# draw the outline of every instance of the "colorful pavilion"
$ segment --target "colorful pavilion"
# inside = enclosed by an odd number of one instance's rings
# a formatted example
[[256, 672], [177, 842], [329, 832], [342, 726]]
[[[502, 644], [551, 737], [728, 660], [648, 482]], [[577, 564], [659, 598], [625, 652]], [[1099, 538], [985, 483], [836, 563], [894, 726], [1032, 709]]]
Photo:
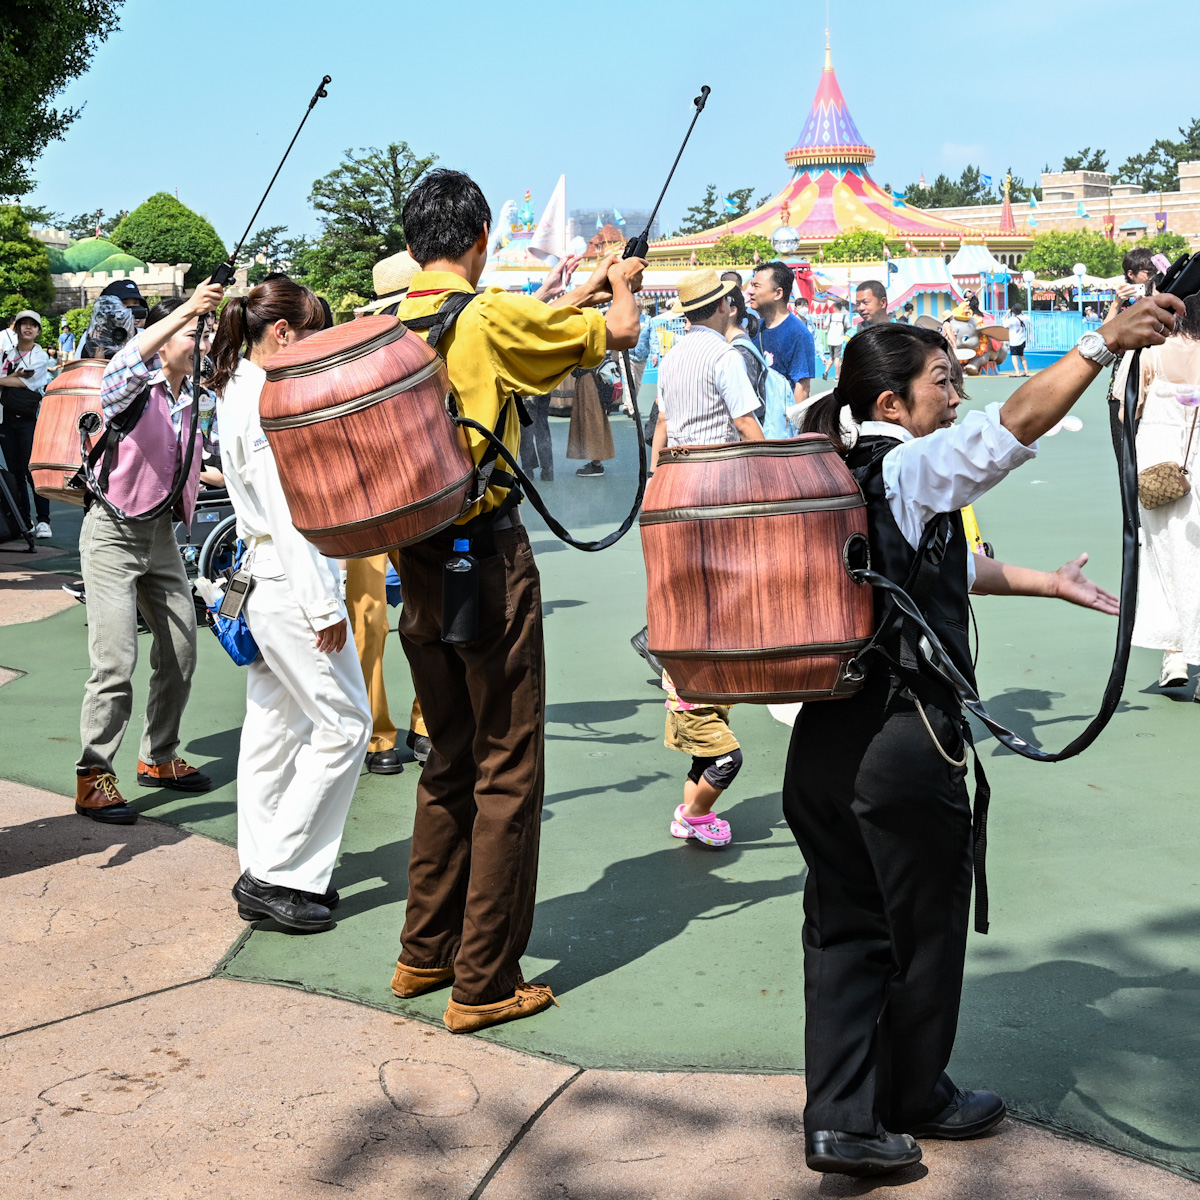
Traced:
[[[925, 212], [905, 203], [876, 184], [866, 169], [876, 155], [859, 133], [837, 82], [827, 35], [824, 68], [811, 109], [798, 142], [784, 155], [793, 176], [783, 190], [761, 207], [710, 230], [653, 243], [650, 259], [679, 259], [726, 236], [756, 234], [770, 238], [785, 226], [795, 231], [796, 237], [776, 240], [783, 257], [817, 257], [820, 247], [840, 234], [857, 229], [872, 231], [909, 243], [916, 252], [954, 252], [965, 239], [982, 239], [982, 231]], [[795, 250], [783, 250], [790, 241]]]

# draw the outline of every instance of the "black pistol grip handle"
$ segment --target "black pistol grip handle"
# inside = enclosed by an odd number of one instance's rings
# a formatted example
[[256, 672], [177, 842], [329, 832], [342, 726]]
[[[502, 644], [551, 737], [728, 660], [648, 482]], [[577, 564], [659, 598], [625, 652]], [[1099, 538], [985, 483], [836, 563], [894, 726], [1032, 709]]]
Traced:
[[648, 240], [644, 233], [642, 235], [628, 239], [622, 255], [623, 260], [633, 257], [645, 258], [648, 253]]
[[223, 287], [227, 287], [234, 281], [235, 271], [235, 266], [233, 262], [227, 260], [220, 263], [210, 278], [208, 282], [218, 284]]

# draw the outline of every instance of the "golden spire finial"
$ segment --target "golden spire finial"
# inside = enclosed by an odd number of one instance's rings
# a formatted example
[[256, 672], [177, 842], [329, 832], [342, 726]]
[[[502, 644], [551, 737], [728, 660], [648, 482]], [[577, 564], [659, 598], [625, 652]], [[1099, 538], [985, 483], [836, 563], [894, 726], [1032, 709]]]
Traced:
[[825, 58], [824, 71], [832, 71], [833, 69], [831, 54], [829, 29], [826, 27], [826, 39]]

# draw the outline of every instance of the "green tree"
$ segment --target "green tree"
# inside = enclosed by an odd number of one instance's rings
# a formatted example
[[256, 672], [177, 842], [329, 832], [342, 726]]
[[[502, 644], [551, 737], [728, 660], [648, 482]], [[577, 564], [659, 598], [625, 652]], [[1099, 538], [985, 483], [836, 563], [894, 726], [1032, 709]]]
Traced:
[[1149, 249], [1154, 253], [1163, 255], [1169, 259], [1173, 260], [1183, 253], [1190, 251], [1190, 244], [1187, 238], [1175, 233], [1166, 232], [1142, 238], [1133, 243], [1136, 247]]
[[1032, 271], [1040, 278], [1049, 279], [1061, 278], [1072, 274], [1075, 263], [1083, 263], [1089, 274], [1104, 277], [1110, 277], [1120, 273], [1123, 249], [1101, 233], [1089, 230], [1039, 232], [1034, 238], [1032, 248], [1025, 254], [1021, 264], [1022, 269]]
[[[1043, 198], [1042, 189], [1040, 184], [1027, 185], [1021, 176], [1014, 174], [1010, 165], [1006, 173], [1010, 178], [1010, 202], [1015, 203], [1028, 202], [1031, 196], [1040, 202]], [[1003, 185], [1001, 184], [997, 189], [998, 198], [1002, 200], [1003, 196]]]
[[61, 228], [73, 238], [78, 240], [96, 236], [97, 226], [101, 231], [100, 236], [108, 236], [130, 212], [126, 209], [121, 209], [113, 217], [107, 217], [102, 209], [79, 214], [64, 223]]
[[880, 261], [884, 259], [887, 242], [884, 236], [876, 232], [859, 229], [855, 229], [838, 235], [824, 247], [824, 262], [829, 263]]
[[191, 264], [185, 276], [185, 284], [191, 288], [209, 276], [228, 253], [212, 225], [168, 193], [160, 192], [153, 195], [124, 218], [112, 233], [112, 241], [124, 251], [147, 263]]
[[251, 286], [261, 283], [268, 273], [279, 272], [291, 273], [295, 262], [302, 257], [308, 246], [307, 239], [302, 236], [293, 238], [287, 236], [287, 226], [277, 225], [258, 230], [246, 241], [239, 254], [237, 266], [248, 268], [247, 279]]
[[1079, 171], [1108, 172], [1108, 162], [1107, 155], [1099, 149], [1094, 150], [1089, 146], [1084, 148], [1074, 155], [1068, 155], [1064, 157], [1062, 170], [1066, 172]]
[[417, 157], [406, 143], [389, 144], [385, 151], [372, 147], [357, 151], [347, 150], [338, 168], [314, 182], [309, 201], [319, 211], [322, 231], [316, 242], [303, 250], [295, 264], [296, 274], [304, 276], [309, 285], [326, 294], [336, 306], [346, 294], [372, 295], [372, 268], [379, 259], [403, 250], [406, 243], [401, 216], [405, 201], [414, 186], [436, 160], [436, 156]]
[[688, 208], [679, 227], [679, 234], [689, 234], [702, 232], [714, 228], [723, 222], [723, 217], [718, 209], [717, 187], [711, 183], [706, 186], [705, 194], [701, 202]]
[[30, 234], [29, 226], [18, 205], [0, 205], [0, 315], [11, 316], [24, 308], [44, 313], [50, 307], [55, 295], [46, 246]]
[[714, 245], [697, 252], [697, 263], [705, 265], [749, 266], [754, 264], [754, 256], [756, 251], [760, 262], [768, 262], [777, 257], [769, 238], [759, 235], [728, 235], [718, 239]]
[[1194, 118], [1187, 127], [1179, 127], [1180, 140], [1158, 139], [1144, 152], [1132, 155], [1117, 169], [1116, 178], [1123, 182], [1139, 184], [1147, 192], [1174, 191], [1177, 187], [1177, 162], [1200, 160], [1200, 118]]
[[[907, 203], [921, 209], [975, 206], [997, 203], [1003, 196], [1003, 186], [994, 187], [983, 182], [983, 174], [979, 166], [969, 165], [963, 171], [956, 182], [943, 173], [939, 174], [932, 183], [923, 187], [917, 183], [910, 184], [904, 194]], [[1025, 184], [1014, 176], [1014, 187], [1019, 184], [1025, 190]], [[1020, 198], [1028, 200], [1028, 189]], [[1040, 198], [1040, 187], [1036, 191]]]
[[38, 0], [34, 3], [11, 0], [0, 9], [0, 160], [0, 196], [14, 197], [26, 194], [33, 186], [29, 168], [51, 140], [61, 137], [80, 112], [79, 108], [56, 110], [51, 103], [68, 83], [87, 68], [94, 51], [117, 26], [121, 0]]

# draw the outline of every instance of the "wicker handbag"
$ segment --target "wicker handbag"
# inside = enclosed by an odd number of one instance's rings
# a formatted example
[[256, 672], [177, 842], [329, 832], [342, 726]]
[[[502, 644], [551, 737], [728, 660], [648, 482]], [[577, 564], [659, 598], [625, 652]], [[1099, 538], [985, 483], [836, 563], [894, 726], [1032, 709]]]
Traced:
[[1200, 409], [1193, 411], [1193, 417], [1183, 458], [1183, 465], [1172, 461], [1164, 461], [1143, 469], [1138, 475], [1138, 493], [1141, 506], [1148, 511], [1183, 498], [1191, 491], [1187, 466], [1193, 437]]

